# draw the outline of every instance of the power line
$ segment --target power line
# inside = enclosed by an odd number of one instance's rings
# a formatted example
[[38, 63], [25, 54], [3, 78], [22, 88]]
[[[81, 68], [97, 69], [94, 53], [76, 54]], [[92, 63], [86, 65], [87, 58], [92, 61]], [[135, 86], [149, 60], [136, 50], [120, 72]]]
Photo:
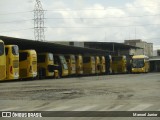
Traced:
[[131, 25], [117, 26], [111, 26], [109, 25], [105, 27], [103, 26], [96, 26], [82, 27], [45, 27], [48, 28], [56, 28], [54, 29], [59, 28], [64, 28], [68, 29], [77, 28], [84, 29], [97, 28], [102, 28], [115, 27], [130, 27], [134, 26], [132, 27], [145, 26], [149, 26], [160, 25], [160, 24], [146, 24], [138, 25], [134, 24], [136, 25]]
[[[81, 42], [89, 42], [90, 41], [95, 42], [93, 41], [97, 42], [96, 41], [100, 42], [113, 41], [122, 41], [122, 39], [105, 39], [105, 41], [101, 39], [102, 40], [96, 40], [98, 39], [95, 40], [91, 39], [93, 40], [89, 39], [91, 40], [84, 40]], [[156, 37], [154, 38], [145, 38], [141, 40], [154, 40], [158, 39], [159, 41], [160, 38]], [[155, 45], [160, 45], [160, 42], [151, 41], [154, 43], [158, 43]], [[62, 41], [62, 39], [58, 40], [57, 38], [56, 41]], [[76, 40], [70, 39], [72, 40], [70, 41], [78, 41]], [[53, 41], [53, 39], [51, 40], [46, 40], [49, 41]], [[132, 40], [132, 38], [129, 39]], [[67, 41], [68, 41], [68, 39], [66, 40]], [[134, 37], [133, 39], [135, 39]], [[79, 41], [81, 41], [80, 39]], [[124, 40], [125, 40], [125, 39], [124, 38]], [[65, 40], [64, 40], [64, 41], [65, 41]]]
[[27, 20], [20, 20], [10, 21], [6, 21], [0, 22], [0, 24], [11, 23], [16, 23], [14, 22], [18, 23], [21, 22], [30, 21], [34, 19], [29, 19]]
[[[72, 12], [79, 11], [96, 11], [96, 10], [100, 11], [98, 10], [102, 11], [103, 10], [104, 11], [108, 9], [121, 9], [132, 8], [136, 8], [149, 7], [155, 7], [155, 5], [150, 5], [146, 6], [139, 6], [125, 7], [115, 7], [117, 6], [113, 7], [109, 7], [102, 9], [59, 9], [47, 10], [43, 10], [46, 11], [50, 11], [48, 12], [53, 11], [74, 11]], [[0, 15], [4, 15], [15, 14], [20, 14], [34, 12], [34, 10], [30, 11], [26, 11], [12, 12], [8, 12], [4, 13], [6, 11], [2, 11], [0, 12], [4, 12], [2, 13], [0, 13]]]
[[160, 16], [160, 14], [156, 14], [152, 15], [146, 15], [132, 16], [128, 16], [116, 17], [112, 16], [99, 18], [94, 17], [86, 18], [88, 17], [84, 17], [70, 18], [44, 18], [47, 19], [81, 19], [79, 20], [84, 19], [107, 19], [112, 18], [110, 19], [115, 18], [129, 18], [142, 17], [151, 17]]
[[98, 27], [94, 26], [96, 27], [93, 26], [91, 27], [45, 27], [48, 28], [68, 28], [66, 29], [79, 28], [85, 29], [92, 28], [106, 28], [104, 27], [100, 27], [96, 26]]
[[0, 33], [7, 32], [12, 32], [16, 31], [29, 30], [34, 28], [27, 28], [25, 29], [15, 29], [4, 31], [0, 31]]
[[5, 15], [16, 14], [20, 14], [34, 12], [32, 11], [24, 11], [20, 12], [12, 12], [4, 13], [0, 13], [0, 15]]
[[[125, 7], [115, 7], [117, 6], [113, 7], [109, 7], [102, 9], [59, 9], [45, 10], [46, 11], [69, 11], [73, 12], [78, 11], [104, 11], [110, 9], [122, 9], [133, 8], [137, 8], [150, 7], [155, 7], [155, 5], [150, 5], [146, 6], [139, 6]], [[159, 5], [158, 4], [158, 6], [159, 6]], [[156, 7], [157, 7], [157, 6], [156, 5]]]
[[[84, 17], [78, 18], [43, 18], [47, 20], [48, 19], [81, 19], [79, 20], [86, 19], [102, 19], [115, 18], [122, 18], [135, 17], [139, 17], [152, 16], [159, 16], [160, 14], [157, 14], [153, 15], [147, 15], [137, 16], [133, 16], [119, 17], [112, 17], [98, 18], [82, 18]], [[0, 24], [7, 23], [19, 22], [30, 21], [35, 19], [29, 19], [27, 20], [20, 20], [10, 21], [6, 21], [0, 22]]]

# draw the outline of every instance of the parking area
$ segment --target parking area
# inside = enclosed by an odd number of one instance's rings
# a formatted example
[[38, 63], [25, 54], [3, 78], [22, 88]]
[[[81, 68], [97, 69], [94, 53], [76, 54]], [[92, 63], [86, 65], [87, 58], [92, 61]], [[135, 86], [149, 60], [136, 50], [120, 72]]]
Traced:
[[73, 78], [54, 79], [40, 80], [36, 80], [5, 82], [0, 82], [0, 101], [1, 111], [160, 111], [160, 91], [159, 93], [160, 85], [160, 73], [149, 73], [147, 74], [130, 74], [114, 75], [96, 76]]

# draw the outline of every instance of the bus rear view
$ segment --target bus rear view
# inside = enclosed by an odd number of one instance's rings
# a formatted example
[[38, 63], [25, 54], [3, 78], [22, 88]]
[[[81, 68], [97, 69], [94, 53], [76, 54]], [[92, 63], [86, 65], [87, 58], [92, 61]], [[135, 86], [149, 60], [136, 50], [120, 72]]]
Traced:
[[77, 55], [75, 56], [76, 58], [76, 74], [79, 75], [83, 75], [83, 59], [82, 55]]
[[54, 66], [54, 61], [53, 54], [51, 53], [39, 53], [38, 56], [38, 74], [39, 78], [43, 78], [44, 76], [44, 78], [49, 77], [53, 78], [54, 76], [54, 70], [52, 68], [53, 64]]
[[17, 45], [7, 45], [5, 46], [6, 60], [6, 74], [7, 72], [6, 77], [6, 79], [9, 80], [18, 79], [19, 77], [19, 49]]
[[1, 39], [0, 41], [0, 80], [4, 80], [6, 77], [6, 61], [5, 50], [4, 43]]
[[35, 78], [37, 75], [37, 55], [35, 50], [21, 50], [20, 53], [20, 78]]
[[71, 76], [76, 74], [76, 62], [75, 55], [71, 54], [67, 55], [65, 55], [65, 58], [67, 62], [69, 72], [69, 76], [70, 74]]
[[105, 56], [100, 56], [100, 65], [101, 65], [100, 69], [100, 73], [103, 74], [106, 72], [106, 68], [105, 67], [106, 65]]
[[95, 74], [96, 73], [96, 69], [95, 66], [96, 68], [95, 57], [93, 56], [84, 56], [83, 58], [83, 62], [84, 74], [87, 75]]
[[115, 73], [126, 73], [127, 71], [127, 63], [126, 56], [112, 56], [112, 72]]

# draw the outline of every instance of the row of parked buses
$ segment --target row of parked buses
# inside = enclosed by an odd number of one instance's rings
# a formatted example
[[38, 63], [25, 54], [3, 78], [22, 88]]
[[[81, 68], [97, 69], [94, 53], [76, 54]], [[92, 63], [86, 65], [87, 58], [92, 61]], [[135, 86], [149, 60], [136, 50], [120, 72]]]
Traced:
[[67, 54], [60, 54], [46, 53], [48, 52], [42, 53], [38, 53], [37, 54], [35, 50], [19, 50], [18, 46], [16, 45], [4, 45], [4, 41], [0, 40], [0, 80], [11, 80], [15, 79], [34, 78], [40, 79], [45, 78], [56, 78], [68, 76], [90, 75], [105, 74], [123, 73], [127, 73], [129, 70], [134, 73], [142, 72], [149, 72], [149, 59], [148, 57], [143, 55], [135, 56], [132, 57], [132, 60], [129, 61], [130, 64], [127, 63], [127, 59], [126, 56], [113, 56], [109, 55], [103, 56], [91, 56]]

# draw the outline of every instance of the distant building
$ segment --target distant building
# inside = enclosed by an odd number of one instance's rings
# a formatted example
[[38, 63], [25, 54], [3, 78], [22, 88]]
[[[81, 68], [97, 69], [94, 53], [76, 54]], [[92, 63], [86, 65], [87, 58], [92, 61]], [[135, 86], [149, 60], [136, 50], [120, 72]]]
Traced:
[[160, 49], [158, 49], [157, 52], [157, 56], [160, 56]]
[[157, 51], [158, 50], [154, 50], [153, 52], [153, 56], [158, 56]]
[[142, 48], [143, 49], [137, 49], [134, 51], [134, 55], [140, 55], [141, 54], [149, 56], [153, 56], [153, 43], [148, 43], [145, 41], [140, 40], [142, 39], [137, 39], [135, 40], [126, 40], [123, 42], [127, 45], [130, 45]]
[[75, 41], [72, 42], [68, 41], [70, 42], [66, 41], [58, 41], [60, 42], [56, 41], [55, 43], [65, 45], [67, 45], [79, 47], [84, 47], [84, 42], [73, 42]]
[[153, 56], [160, 56], [160, 49], [156, 50], [153, 51]]

